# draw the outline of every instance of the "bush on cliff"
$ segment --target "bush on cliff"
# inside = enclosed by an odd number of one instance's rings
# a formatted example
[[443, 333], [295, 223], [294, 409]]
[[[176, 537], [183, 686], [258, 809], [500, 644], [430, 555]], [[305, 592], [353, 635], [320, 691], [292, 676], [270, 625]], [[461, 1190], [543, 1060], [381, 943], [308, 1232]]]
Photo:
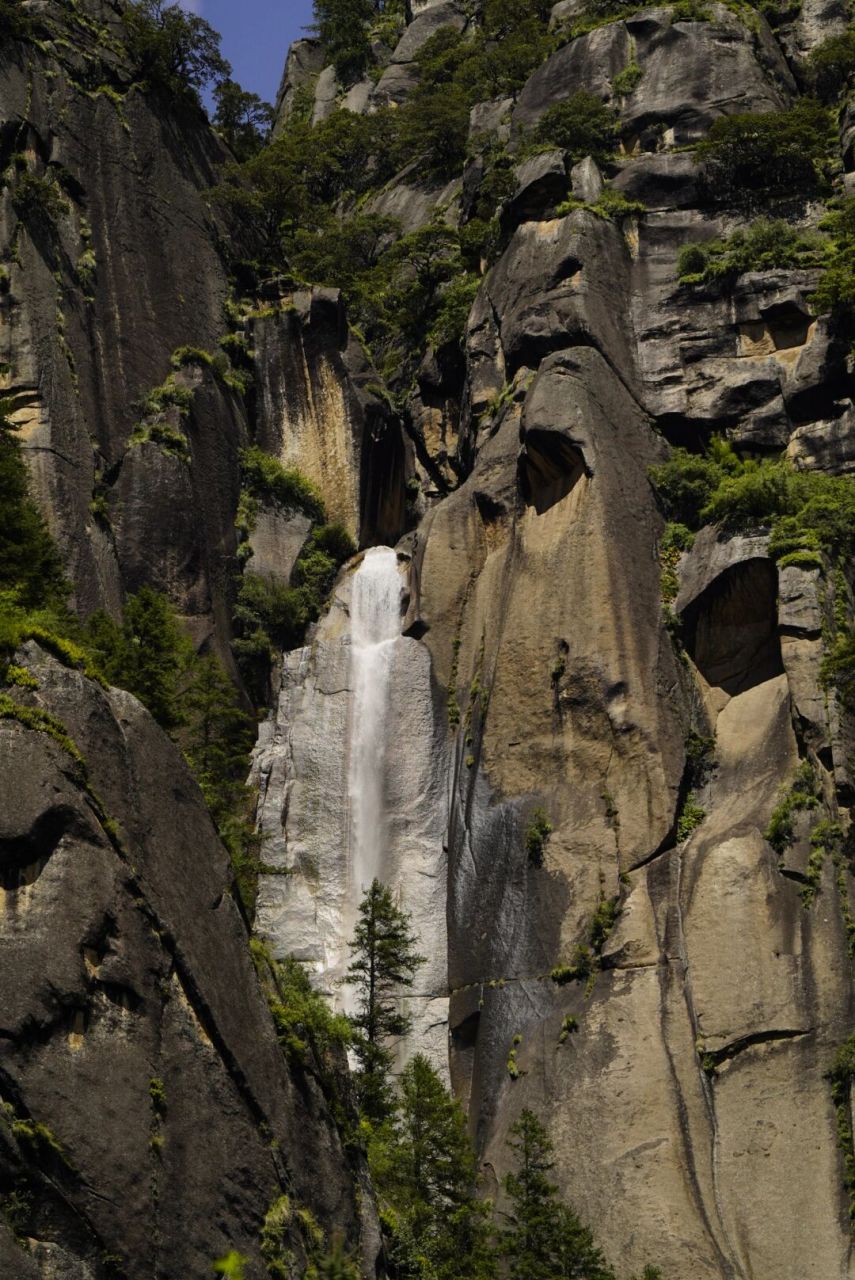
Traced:
[[682, 448], [674, 449], [668, 462], [650, 469], [650, 476], [665, 517], [694, 531], [711, 522], [732, 529], [771, 528], [770, 553], [782, 563], [822, 564], [823, 553], [830, 560], [855, 554], [855, 482], [850, 477], [796, 470], [784, 459], [741, 458], [731, 446], [719, 438], [712, 438], [706, 454], [694, 454]]
[[599, 164], [604, 164], [615, 151], [617, 124], [615, 113], [595, 95], [580, 89], [567, 99], [548, 108], [539, 122], [534, 135], [536, 143], [560, 148], [569, 154], [569, 163], [575, 163], [590, 155]]
[[831, 313], [838, 317], [851, 332], [855, 324], [855, 196], [850, 195], [832, 202], [826, 216], [820, 224], [820, 229], [829, 235], [830, 244], [825, 271], [811, 300], [813, 307], [820, 313]]
[[783, 220], [760, 218], [746, 228], [738, 230], [725, 239], [687, 245], [681, 251], [678, 262], [678, 273], [681, 284], [703, 284], [732, 281], [744, 273], [777, 270], [798, 270], [821, 265], [828, 246], [826, 241], [816, 233], [802, 231]]
[[703, 169], [704, 186], [710, 199], [739, 206], [753, 207], [773, 199], [805, 196], [826, 190], [830, 184], [838, 142], [836, 124], [831, 112], [815, 100], [804, 98], [787, 111], [736, 114], [721, 117], [714, 122], [706, 139], [696, 148], [696, 156]]
[[846, 32], [828, 37], [814, 48], [807, 59], [806, 70], [807, 77], [818, 98], [825, 103], [833, 104], [841, 99], [850, 87], [855, 73], [855, 26], [850, 26]]
[[0, 399], [0, 592], [12, 592], [18, 604], [25, 609], [63, 608], [68, 592], [59, 555], [41, 515], [29, 495], [27, 470], [10, 416], [17, 406], [12, 398]]

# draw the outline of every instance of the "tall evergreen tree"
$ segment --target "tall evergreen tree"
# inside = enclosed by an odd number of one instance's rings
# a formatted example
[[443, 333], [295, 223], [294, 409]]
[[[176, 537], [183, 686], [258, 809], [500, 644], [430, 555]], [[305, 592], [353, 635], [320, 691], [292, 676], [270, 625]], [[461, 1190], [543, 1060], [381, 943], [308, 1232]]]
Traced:
[[14, 397], [0, 398], [0, 593], [9, 593], [10, 602], [25, 609], [41, 609], [53, 606], [63, 606], [68, 592], [59, 555], [41, 516], [29, 495], [28, 474], [11, 418], [16, 406]]
[[475, 1196], [476, 1167], [462, 1108], [447, 1090], [425, 1056], [417, 1055], [402, 1072], [399, 1107], [394, 1119], [378, 1131], [369, 1149], [369, 1160], [391, 1235], [391, 1255], [398, 1274], [426, 1280], [487, 1280], [496, 1274], [488, 1221], [489, 1207]]
[[390, 1110], [389, 1074], [393, 1057], [387, 1041], [407, 1034], [412, 1019], [400, 1010], [398, 1001], [402, 989], [411, 987], [417, 970], [425, 959], [416, 952], [417, 939], [410, 929], [410, 915], [396, 906], [390, 890], [375, 879], [363, 896], [353, 940], [349, 945], [353, 958], [347, 972], [347, 982], [357, 990], [358, 1010], [353, 1022], [358, 1034], [355, 1049], [360, 1068], [357, 1082], [362, 1108], [370, 1119], [381, 1120]]
[[238, 795], [243, 792], [248, 757], [254, 735], [252, 719], [241, 709], [234, 685], [215, 656], [207, 654], [192, 665], [190, 681], [180, 701], [184, 724], [181, 736], [187, 757], [202, 788], [213, 816], [218, 822], [234, 808]]
[[590, 1229], [584, 1226], [571, 1208], [558, 1201], [557, 1189], [548, 1176], [555, 1164], [551, 1159], [553, 1147], [544, 1127], [533, 1112], [526, 1108], [511, 1130], [508, 1144], [517, 1157], [518, 1170], [505, 1176], [504, 1187], [512, 1202], [512, 1208], [502, 1242], [511, 1280], [609, 1280], [615, 1280], [614, 1272], [594, 1242]]
[[371, 51], [367, 25], [379, 7], [375, 0], [314, 0], [314, 29], [333, 65], [340, 80], [347, 82], [357, 78], [365, 70]]

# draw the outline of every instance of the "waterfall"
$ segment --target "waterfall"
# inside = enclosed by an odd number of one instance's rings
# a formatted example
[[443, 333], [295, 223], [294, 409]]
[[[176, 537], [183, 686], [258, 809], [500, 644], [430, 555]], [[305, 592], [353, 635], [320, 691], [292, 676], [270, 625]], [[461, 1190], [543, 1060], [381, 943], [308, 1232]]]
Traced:
[[388, 835], [385, 796], [385, 767], [388, 736], [387, 718], [392, 664], [401, 629], [401, 606], [402, 584], [395, 550], [377, 547], [367, 552], [354, 578], [351, 607], [351, 662], [352, 696], [348, 785], [350, 808], [349, 866], [354, 908], [375, 877], [382, 880]]

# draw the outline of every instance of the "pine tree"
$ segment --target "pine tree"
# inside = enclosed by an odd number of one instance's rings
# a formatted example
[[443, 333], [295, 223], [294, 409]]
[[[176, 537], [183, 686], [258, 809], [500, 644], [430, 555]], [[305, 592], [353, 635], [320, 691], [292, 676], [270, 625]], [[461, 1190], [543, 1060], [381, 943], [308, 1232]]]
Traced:
[[390, 890], [375, 879], [363, 896], [353, 940], [349, 945], [353, 958], [347, 972], [347, 982], [357, 990], [358, 1011], [353, 1021], [358, 1034], [355, 1050], [360, 1066], [357, 1082], [362, 1108], [369, 1118], [379, 1120], [390, 1112], [389, 1082], [392, 1054], [388, 1046], [389, 1039], [407, 1034], [411, 1025], [411, 1018], [399, 1010], [398, 997], [401, 989], [411, 987], [415, 973], [425, 959], [416, 952], [416, 938], [410, 928], [410, 915], [395, 906]]
[[489, 1207], [475, 1197], [476, 1167], [462, 1108], [447, 1090], [425, 1056], [417, 1055], [402, 1072], [399, 1109], [394, 1119], [378, 1131], [369, 1149], [370, 1166], [381, 1198], [390, 1209], [386, 1216], [393, 1235], [391, 1250], [397, 1269], [404, 1275], [423, 1276], [432, 1280], [487, 1280], [496, 1273], [488, 1222]]
[[9, 418], [17, 406], [13, 397], [0, 399], [0, 592], [9, 594], [9, 600], [26, 609], [62, 606], [68, 593], [58, 552], [39, 512], [29, 495], [28, 474], [18, 441], [14, 435], [16, 428]]
[[360, 1272], [355, 1262], [345, 1251], [341, 1236], [336, 1236], [333, 1241], [331, 1248], [324, 1256], [311, 1263], [306, 1273], [306, 1280], [359, 1280]]
[[547, 1177], [554, 1166], [551, 1156], [553, 1147], [544, 1127], [532, 1111], [525, 1109], [511, 1129], [508, 1145], [517, 1155], [518, 1170], [505, 1176], [504, 1185], [513, 1206], [503, 1238], [503, 1252], [508, 1261], [510, 1280], [615, 1280], [614, 1272], [596, 1246], [590, 1229], [584, 1226], [571, 1208], [557, 1200], [557, 1188]]
[[187, 757], [202, 788], [215, 821], [219, 821], [234, 808], [238, 797], [242, 793], [248, 757], [254, 735], [252, 719], [241, 709], [235, 687], [216, 657], [207, 654], [192, 665], [190, 683], [179, 700], [185, 725], [181, 736]]
[[553, 1147], [542, 1124], [530, 1110], [525, 1109], [511, 1129], [508, 1145], [517, 1156], [518, 1172], [507, 1174], [503, 1185], [513, 1204], [503, 1242], [505, 1255], [510, 1259], [510, 1280], [529, 1280], [536, 1275], [541, 1280], [553, 1280], [554, 1226], [557, 1203], [557, 1186], [549, 1181], [548, 1174], [555, 1165], [550, 1158]]
[[314, 28], [327, 54], [333, 63], [340, 80], [347, 82], [357, 78], [365, 69], [371, 53], [368, 26], [378, 7], [374, 0], [314, 0]]

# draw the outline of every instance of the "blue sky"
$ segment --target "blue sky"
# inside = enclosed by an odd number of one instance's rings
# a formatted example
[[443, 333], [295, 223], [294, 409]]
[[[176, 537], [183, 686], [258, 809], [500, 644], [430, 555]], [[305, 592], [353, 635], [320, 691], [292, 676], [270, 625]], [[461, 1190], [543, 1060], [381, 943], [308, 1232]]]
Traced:
[[289, 43], [303, 35], [303, 29], [311, 20], [313, 0], [181, 0], [183, 7], [201, 14], [222, 36], [224, 54], [232, 64], [234, 78], [246, 89], [256, 93], [267, 101], [275, 101]]

